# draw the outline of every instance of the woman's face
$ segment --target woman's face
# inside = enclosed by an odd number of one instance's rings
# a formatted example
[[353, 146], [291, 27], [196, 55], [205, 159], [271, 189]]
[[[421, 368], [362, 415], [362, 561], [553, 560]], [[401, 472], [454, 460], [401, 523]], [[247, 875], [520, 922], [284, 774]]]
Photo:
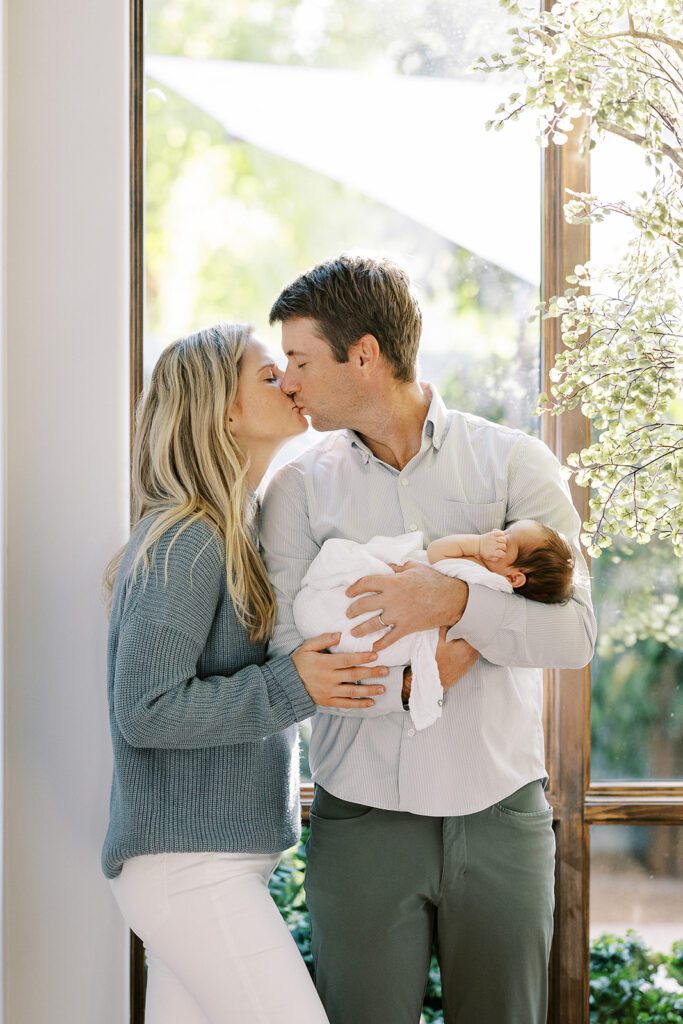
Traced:
[[237, 397], [229, 413], [229, 428], [233, 436], [244, 449], [265, 443], [281, 441], [306, 431], [308, 427], [307, 421], [289, 396], [281, 390], [282, 373], [275, 363], [272, 355], [261, 341], [253, 337], [248, 343], [241, 360]]

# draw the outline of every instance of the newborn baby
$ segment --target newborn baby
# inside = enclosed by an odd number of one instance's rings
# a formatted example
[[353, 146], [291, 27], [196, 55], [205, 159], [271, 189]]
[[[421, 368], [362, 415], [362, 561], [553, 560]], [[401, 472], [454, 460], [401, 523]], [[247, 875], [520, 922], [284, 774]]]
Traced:
[[[366, 544], [335, 538], [325, 541], [302, 581], [302, 588], [293, 603], [294, 620], [300, 635], [306, 639], [326, 632], [341, 632], [340, 643], [330, 650], [349, 652], [366, 651], [386, 630], [362, 637], [354, 637], [350, 630], [378, 613], [371, 612], [350, 620], [345, 615], [352, 600], [345, 595], [347, 587], [364, 575], [393, 573], [388, 562], [399, 563], [411, 560], [431, 563], [435, 569], [447, 575], [509, 593], [518, 588], [525, 596], [539, 600], [564, 600], [570, 596], [573, 565], [572, 550], [555, 531], [529, 520], [522, 520], [503, 531], [496, 530], [483, 535], [454, 535], [434, 542], [424, 552], [422, 532], [415, 532], [394, 537], [375, 537]], [[410, 714], [416, 729], [426, 728], [440, 717], [443, 695], [435, 655], [438, 642], [438, 629], [408, 634], [380, 653], [377, 663], [392, 666], [411, 665], [413, 677], [409, 704]], [[563, 564], [562, 572], [567, 581], [561, 596], [535, 596], [539, 594], [559, 595], [560, 588], [543, 583], [551, 575], [552, 562]], [[552, 547], [559, 553], [549, 557], [538, 552]]]
[[517, 589], [522, 596], [545, 603], [563, 603], [571, 597], [575, 558], [570, 545], [557, 531], [533, 520], [520, 520], [513, 523], [505, 530], [494, 530], [482, 535], [452, 535], [432, 542], [427, 549], [428, 562], [435, 564], [446, 558], [472, 559], [492, 572], [505, 576], [512, 588]]

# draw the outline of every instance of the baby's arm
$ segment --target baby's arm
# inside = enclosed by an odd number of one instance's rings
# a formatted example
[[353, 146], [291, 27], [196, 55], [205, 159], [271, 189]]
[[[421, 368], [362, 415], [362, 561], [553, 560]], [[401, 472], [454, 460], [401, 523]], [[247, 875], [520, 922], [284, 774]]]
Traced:
[[482, 535], [451, 535], [432, 542], [427, 549], [428, 563], [433, 564], [444, 558], [471, 557], [485, 558], [494, 560], [505, 555], [506, 547], [506, 538], [504, 532], [500, 530], [494, 530]]

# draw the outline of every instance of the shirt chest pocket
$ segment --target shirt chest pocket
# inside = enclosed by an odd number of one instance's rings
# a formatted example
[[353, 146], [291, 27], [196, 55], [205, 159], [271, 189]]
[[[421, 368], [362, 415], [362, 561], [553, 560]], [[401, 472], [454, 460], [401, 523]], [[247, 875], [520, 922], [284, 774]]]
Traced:
[[429, 539], [436, 539], [436, 537], [462, 533], [482, 534], [494, 529], [503, 529], [505, 525], [505, 520], [507, 505], [505, 500], [488, 503], [473, 503], [449, 500], [445, 500], [441, 504], [438, 515], [440, 532]]

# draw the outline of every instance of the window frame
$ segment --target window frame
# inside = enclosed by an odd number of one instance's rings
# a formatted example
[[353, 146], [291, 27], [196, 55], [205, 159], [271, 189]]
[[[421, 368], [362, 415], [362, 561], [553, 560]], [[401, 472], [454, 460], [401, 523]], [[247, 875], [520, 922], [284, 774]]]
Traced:
[[[580, 670], [546, 670], [544, 674], [544, 721], [550, 786], [547, 796], [554, 809], [555, 832], [557, 841], [555, 934], [552, 951], [549, 1020], [553, 1024], [587, 1024], [589, 984], [589, 917], [590, 827], [594, 825], [683, 825], [683, 782], [653, 781], [601, 782], [590, 778], [590, 666]], [[130, 66], [129, 84], [130, 206], [130, 426], [131, 452], [136, 408], [143, 386], [144, 270], [144, 185], [145, 163], [144, 120], [144, 0], [129, 0]], [[542, 299], [561, 293], [575, 265], [589, 260], [590, 234], [589, 225], [567, 225], [562, 214], [566, 188], [589, 192], [590, 156], [580, 154], [575, 131], [564, 146], [549, 146], [542, 155]], [[541, 416], [541, 437], [560, 460], [590, 443], [590, 422], [576, 409], [559, 417]], [[131, 931], [130, 936], [130, 1024], [144, 1024], [145, 972], [143, 943]], [[541, 389], [550, 390], [549, 372], [562, 347], [559, 319], [542, 321], [541, 342]], [[571, 481], [572, 498], [583, 521], [588, 518], [588, 491]], [[301, 783], [302, 818], [307, 821], [313, 794], [312, 783]], [[553, 0], [544, 0], [547, 9]]]

